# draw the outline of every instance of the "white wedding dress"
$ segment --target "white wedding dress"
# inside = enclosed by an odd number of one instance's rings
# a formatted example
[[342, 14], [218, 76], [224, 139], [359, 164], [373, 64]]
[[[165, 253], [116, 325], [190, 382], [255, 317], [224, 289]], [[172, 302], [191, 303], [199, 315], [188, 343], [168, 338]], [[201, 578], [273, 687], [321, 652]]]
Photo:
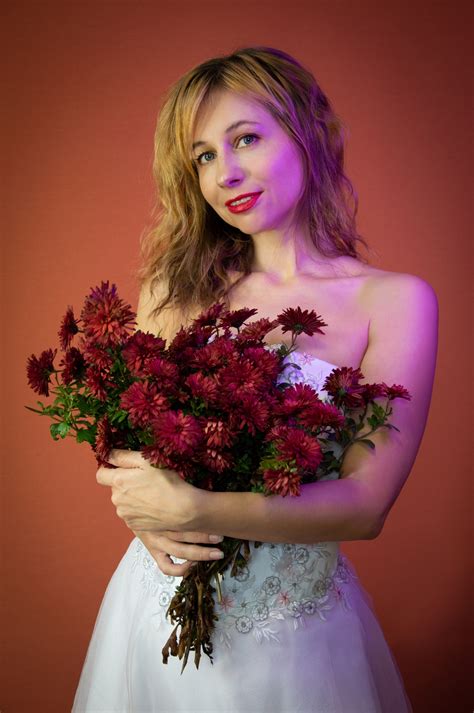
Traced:
[[[312, 544], [263, 544], [257, 548], [251, 543], [251, 560], [236, 579], [226, 575], [222, 581], [222, 600], [219, 605], [215, 594], [218, 619], [213, 634], [213, 664], [204, 652], [197, 671], [192, 651], [181, 675], [182, 661], [171, 655], [166, 665], [162, 663], [162, 649], [174, 627], [165, 616], [169, 602], [181, 578], [164, 575], [139, 539], [134, 538], [116, 570], [103, 597], [73, 705], [74, 713], [413, 713], [400, 673], [375, 615], [370, 595], [363, 589], [351, 564], [339, 550], [338, 542], [323, 542]], [[317, 358], [294, 351], [290, 360], [302, 369], [290, 367], [290, 381], [309, 383], [321, 393], [323, 381], [335, 366]]]

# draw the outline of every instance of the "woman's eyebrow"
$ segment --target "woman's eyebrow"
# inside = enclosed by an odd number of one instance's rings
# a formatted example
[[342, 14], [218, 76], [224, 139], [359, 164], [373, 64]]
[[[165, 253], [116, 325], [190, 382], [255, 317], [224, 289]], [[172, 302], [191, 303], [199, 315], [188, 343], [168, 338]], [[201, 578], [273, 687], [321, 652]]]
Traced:
[[[258, 124], [259, 122], [252, 121], [248, 120], [240, 120], [233, 123], [225, 129], [224, 133], [226, 134], [244, 124]], [[192, 146], [193, 150], [199, 146], [207, 144], [211, 142], [201, 141], [194, 142]]]

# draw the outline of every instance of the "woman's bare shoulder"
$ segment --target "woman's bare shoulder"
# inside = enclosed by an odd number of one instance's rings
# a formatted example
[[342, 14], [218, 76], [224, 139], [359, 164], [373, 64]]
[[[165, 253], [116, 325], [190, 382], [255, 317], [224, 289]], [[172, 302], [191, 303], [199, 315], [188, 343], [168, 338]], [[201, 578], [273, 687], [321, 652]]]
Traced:
[[366, 274], [365, 296], [373, 309], [384, 311], [386, 307], [390, 304], [396, 303], [400, 304], [408, 300], [437, 302], [436, 292], [431, 284], [420, 276], [414, 274], [391, 271], [371, 267]]

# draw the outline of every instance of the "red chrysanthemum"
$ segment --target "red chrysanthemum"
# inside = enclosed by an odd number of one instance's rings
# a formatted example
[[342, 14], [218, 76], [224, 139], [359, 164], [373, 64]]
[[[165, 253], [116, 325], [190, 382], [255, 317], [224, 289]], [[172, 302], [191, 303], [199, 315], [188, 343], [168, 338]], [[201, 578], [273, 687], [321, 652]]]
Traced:
[[194, 327], [198, 327], [215, 326], [218, 319], [225, 308], [224, 302], [219, 302], [212, 305], [207, 309], [201, 312], [198, 317], [193, 320]]
[[57, 350], [47, 349], [40, 354], [39, 358], [32, 354], [27, 361], [27, 377], [30, 387], [36, 392], [41, 395], [49, 396], [49, 385], [51, 382], [51, 374], [55, 371], [53, 363]]
[[68, 306], [66, 313], [62, 320], [58, 334], [60, 342], [60, 346], [62, 350], [66, 350], [70, 345], [74, 335], [79, 332], [78, 321], [74, 318], [73, 307]]
[[86, 371], [84, 381], [90, 392], [98, 399], [102, 401], [106, 401], [110, 390], [114, 387], [114, 383], [110, 379], [108, 373], [93, 365], [87, 368]]
[[142, 427], [149, 425], [151, 421], [155, 419], [160, 412], [169, 407], [169, 403], [166, 397], [159, 392], [155, 384], [148, 382], [134, 382], [126, 391], [122, 393], [120, 401], [120, 407], [128, 412], [130, 420], [133, 426]]
[[239, 329], [245, 321], [258, 312], [257, 309], [243, 308], [227, 312], [221, 319], [220, 324], [223, 326], [231, 327]]
[[169, 395], [176, 394], [179, 389], [178, 383], [179, 379], [179, 369], [177, 365], [160, 357], [156, 357], [151, 359], [147, 366], [147, 375], [154, 380], [161, 391]]
[[63, 367], [61, 377], [64, 384], [68, 385], [75, 381], [80, 381], [84, 375], [85, 369], [85, 362], [84, 357], [80, 350], [74, 347], [67, 349], [59, 365]]
[[200, 372], [195, 373], [186, 378], [186, 383], [189, 387], [193, 396], [201, 399], [208, 405], [216, 405], [219, 399], [218, 386], [214, 378], [212, 377], [206, 376]]
[[396, 398], [400, 398], [408, 400], [411, 400], [411, 396], [407, 389], [401, 385], [393, 384], [389, 387], [384, 382], [382, 385], [384, 389], [384, 395], [391, 400]]
[[318, 395], [310, 385], [298, 383], [290, 386], [284, 390], [282, 400], [276, 410], [276, 413], [287, 416], [296, 416], [302, 414], [310, 408], [317, 406], [321, 402]]
[[361, 393], [364, 403], [367, 404], [376, 398], [382, 397], [386, 395], [386, 392], [383, 384], [373, 383], [362, 385], [362, 389]]
[[306, 434], [303, 430], [295, 428], [290, 428], [282, 438], [278, 440], [276, 444], [279, 454], [279, 459], [285, 461], [295, 460], [297, 466], [306, 470], [316, 470], [321, 462], [323, 456], [319, 442], [316, 438]]
[[301, 478], [297, 473], [281, 468], [276, 469], [269, 469], [264, 471], [263, 476], [265, 486], [268, 493], [277, 494], [283, 496], [300, 496], [300, 490]]
[[277, 319], [273, 320], [266, 318], [262, 318], [246, 325], [235, 338], [236, 342], [242, 345], [246, 345], [250, 346], [256, 343], [260, 343], [268, 333], [277, 327], [279, 323]]
[[161, 355], [166, 345], [165, 340], [150, 333], [145, 333], [139, 330], [128, 339], [122, 350], [122, 355], [129, 370], [136, 376], [147, 376], [150, 361]]
[[345, 417], [341, 411], [335, 406], [322, 401], [307, 409], [300, 417], [299, 421], [301, 425], [311, 429], [329, 427], [337, 429], [345, 424]]
[[290, 331], [296, 334], [304, 333], [311, 337], [316, 332], [324, 334], [321, 327], [328, 326], [315, 311], [302, 310], [300, 307], [285, 309], [282, 313], [277, 316], [277, 321], [282, 327], [282, 332], [286, 332]]
[[230, 447], [233, 442], [233, 434], [228, 424], [221, 420], [216, 418], [202, 419], [204, 437], [206, 445], [210, 448], [219, 448]]
[[203, 437], [202, 429], [200, 423], [194, 416], [185, 414], [179, 410], [177, 411], [166, 411], [159, 414], [153, 422], [153, 434], [158, 446], [169, 452], [174, 452], [179, 456], [192, 455], [201, 442]]
[[113, 432], [107, 415], [104, 415], [97, 423], [97, 429], [95, 442], [93, 448], [98, 465], [113, 468], [114, 466], [108, 463], [107, 460], [112, 449], [116, 447], [113, 441]]
[[243, 356], [251, 361], [251, 363], [258, 367], [258, 368], [265, 380], [272, 382], [276, 379], [280, 371], [280, 359], [276, 352], [270, 351], [264, 347], [251, 347], [244, 348]]
[[229, 426], [233, 432], [240, 431], [246, 427], [249, 432], [254, 436], [257, 431], [265, 431], [268, 427], [270, 416], [270, 411], [268, 403], [256, 397], [255, 394], [243, 394], [234, 405], [229, 420]]
[[201, 348], [195, 350], [189, 361], [190, 366], [194, 369], [210, 371], [213, 371], [230, 363], [231, 361], [236, 359], [238, 355], [234, 341], [227, 337], [218, 337]]
[[264, 390], [268, 386], [265, 379], [260, 369], [247, 360], [236, 360], [219, 370], [217, 374], [217, 378], [221, 389], [232, 400], [238, 399], [242, 396], [251, 393], [255, 394]]
[[213, 472], [222, 473], [232, 467], [233, 463], [233, 458], [230, 453], [213, 448], [206, 448], [201, 455], [201, 461], [204, 466]]
[[207, 327], [195, 327], [187, 328], [181, 327], [170, 343], [168, 349], [168, 354], [170, 359], [180, 365], [187, 365], [190, 360], [194, 357], [197, 351], [205, 346], [215, 330], [211, 325]]
[[83, 340], [81, 345], [83, 348], [83, 353], [86, 365], [95, 367], [104, 373], [110, 372], [114, 361], [108, 349], [93, 345]]
[[364, 378], [362, 373], [359, 368], [354, 369], [351, 367], [341, 367], [333, 370], [326, 379], [323, 385], [323, 389], [333, 398], [335, 405], [339, 407], [343, 405], [349, 408], [358, 408], [364, 404], [363, 393], [363, 385], [360, 384], [360, 379]]
[[118, 297], [116, 285], [112, 284], [109, 288], [109, 281], [101, 283], [100, 287], [94, 288], [86, 299], [81, 313], [81, 317], [86, 341], [103, 346], [111, 346], [118, 345], [129, 336], [131, 329], [135, 323], [135, 315], [130, 306]]

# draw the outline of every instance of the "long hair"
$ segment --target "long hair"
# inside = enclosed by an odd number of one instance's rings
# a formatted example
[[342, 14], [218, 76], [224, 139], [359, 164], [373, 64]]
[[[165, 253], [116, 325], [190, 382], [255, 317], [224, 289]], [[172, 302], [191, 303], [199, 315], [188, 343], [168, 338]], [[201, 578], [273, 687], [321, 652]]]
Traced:
[[157, 190], [152, 227], [142, 235], [141, 246], [142, 265], [137, 274], [140, 283], [149, 282], [151, 292], [160, 283], [166, 285], [165, 293], [151, 313], [154, 318], [166, 306], [176, 307], [184, 313], [190, 308], [205, 308], [218, 299], [228, 302], [227, 294], [231, 286], [229, 270], [242, 273], [239, 280], [250, 274], [254, 250], [250, 236], [225, 222], [208, 204], [201, 193], [197, 171], [191, 155], [191, 143], [198, 110], [214, 91], [222, 89], [242, 94], [259, 103], [274, 117], [299, 148], [304, 166], [305, 188], [296, 212], [298, 220], [305, 219], [313, 245], [326, 257], [351, 256], [367, 263], [357, 250], [357, 243], [368, 245], [357, 232], [355, 222], [358, 205], [357, 195], [344, 172], [344, 127], [311, 72], [288, 54], [278, 49], [257, 46], [239, 49], [228, 55], [209, 59], [186, 73], [166, 93], [159, 113], [155, 135], [153, 172]]

